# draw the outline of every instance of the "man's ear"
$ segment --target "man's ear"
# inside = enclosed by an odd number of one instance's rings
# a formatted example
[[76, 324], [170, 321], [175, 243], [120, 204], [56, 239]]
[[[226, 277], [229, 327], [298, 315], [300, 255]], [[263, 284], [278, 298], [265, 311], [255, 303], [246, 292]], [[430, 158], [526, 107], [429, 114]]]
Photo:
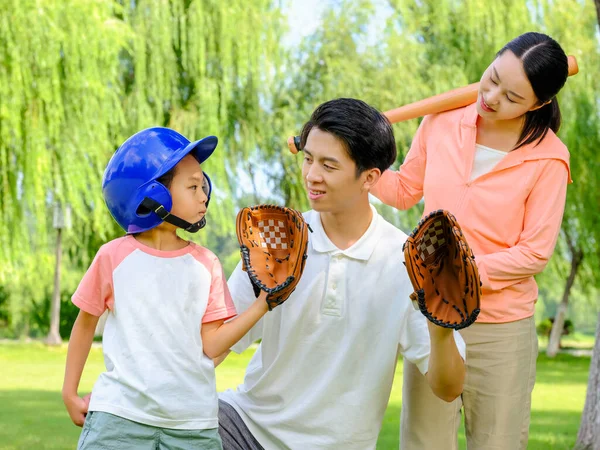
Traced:
[[552, 102], [552, 99], [549, 100], [539, 105], [533, 107], [528, 111], [534, 111], [539, 109], [543, 107]]
[[370, 190], [378, 181], [381, 176], [381, 172], [380, 169], [376, 168], [371, 168], [373, 169], [367, 169], [363, 174], [364, 178], [365, 176], [363, 187], [366, 190]]

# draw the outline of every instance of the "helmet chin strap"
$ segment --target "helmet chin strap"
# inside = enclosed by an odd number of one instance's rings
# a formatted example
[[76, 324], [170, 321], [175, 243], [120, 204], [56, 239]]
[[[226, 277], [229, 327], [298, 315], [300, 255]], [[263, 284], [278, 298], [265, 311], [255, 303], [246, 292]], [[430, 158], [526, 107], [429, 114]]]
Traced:
[[201, 229], [206, 225], [206, 220], [204, 216], [199, 222], [192, 223], [173, 215], [160, 203], [146, 196], [140, 205], [144, 207], [158, 215], [162, 220], [191, 233], [195, 233]]

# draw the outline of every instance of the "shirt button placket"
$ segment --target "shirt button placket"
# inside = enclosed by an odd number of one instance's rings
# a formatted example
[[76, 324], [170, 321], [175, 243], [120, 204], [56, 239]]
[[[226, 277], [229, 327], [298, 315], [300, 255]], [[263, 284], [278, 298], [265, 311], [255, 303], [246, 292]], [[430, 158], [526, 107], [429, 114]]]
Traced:
[[342, 290], [344, 273], [345, 262], [342, 254], [337, 254], [332, 256], [329, 271], [329, 277], [325, 305], [325, 312], [332, 315], [341, 316], [341, 308], [343, 301], [343, 294]]

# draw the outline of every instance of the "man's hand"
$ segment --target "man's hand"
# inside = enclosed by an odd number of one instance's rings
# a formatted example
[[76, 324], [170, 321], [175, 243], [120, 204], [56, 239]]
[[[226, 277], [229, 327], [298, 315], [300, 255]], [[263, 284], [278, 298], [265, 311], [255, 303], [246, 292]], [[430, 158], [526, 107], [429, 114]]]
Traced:
[[428, 327], [431, 341], [442, 342], [447, 339], [453, 339], [454, 332], [452, 328], [447, 328], [435, 325], [431, 322], [428, 322]]
[[436, 396], [447, 402], [451, 402], [462, 393], [465, 374], [465, 364], [458, 350], [452, 329], [438, 326], [428, 320], [428, 326], [430, 337], [431, 350], [430, 354], [429, 367], [426, 377], [432, 390]]
[[70, 417], [74, 424], [80, 427], [82, 427], [85, 421], [85, 417], [88, 411], [90, 401], [91, 397], [91, 394], [88, 394], [82, 398], [75, 394], [76, 395], [63, 395], [63, 400]]

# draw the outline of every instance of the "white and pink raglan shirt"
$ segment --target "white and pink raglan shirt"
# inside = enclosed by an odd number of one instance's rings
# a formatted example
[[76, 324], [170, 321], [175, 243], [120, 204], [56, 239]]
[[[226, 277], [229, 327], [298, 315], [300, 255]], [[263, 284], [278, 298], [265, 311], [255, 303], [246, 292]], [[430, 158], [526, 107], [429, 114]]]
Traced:
[[236, 315], [220, 262], [211, 251], [193, 243], [177, 251], [161, 251], [145, 246], [131, 236], [124, 236], [102, 246], [72, 298], [73, 303], [89, 314], [100, 316], [105, 310], [109, 310], [103, 336], [103, 348], [106, 370], [99, 377], [93, 389], [89, 410], [106, 412], [134, 421], [162, 428], [185, 429], [208, 429], [218, 427], [218, 404], [213, 361], [204, 354], [200, 331], [203, 323], [227, 319]]

